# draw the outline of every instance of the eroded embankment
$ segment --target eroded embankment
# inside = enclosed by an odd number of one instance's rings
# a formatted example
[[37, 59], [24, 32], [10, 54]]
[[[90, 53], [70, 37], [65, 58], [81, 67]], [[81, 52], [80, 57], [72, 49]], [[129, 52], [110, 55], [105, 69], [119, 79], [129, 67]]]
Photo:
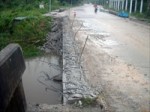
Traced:
[[89, 86], [86, 80], [85, 73], [84, 69], [83, 71], [81, 56], [81, 49], [79, 49], [78, 45], [75, 40], [75, 32], [72, 31], [72, 24], [68, 17], [66, 16], [64, 17], [54, 17], [56, 22], [52, 25], [52, 30], [48, 35], [47, 42], [44, 46], [43, 48], [47, 51], [45, 52], [55, 52], [59, 55], [61, 56], [60, 64], [62, 68], [61, 77], [62, 75], [62, 86], [63, 86], [62, 90], [63, 104], [74, 103], [84, 98], [89, 98], [93, 99], [96, 98], [101, 91], [101, 89], [94, 89]]
[[71, 22], [68, 17], [54, 17], [54, 18], [56, 22], [53, 23], [51, 32], [48, 35], [47, 41], [43, 48], [47, 51], [45, 52], [55, 52], [62, 57], [61, 63], [60, 65], [62, 65], [62, 81], [63, 89], [62, 87], [63, 104], [72, 103], [79, 100], [83, 98], [96, 98], [96, 97], [99, 93], [98, 91], [94, 92], [91, 88], [86, 81], [85, 73], [81, 65], [81, 51], [78, 47], [77, 43], [75, 41], [75, 35], [72, 30], [71, 26]]
[[63, 34], [62, 29], [62, 24], [63, 18], [61, 17], [53, 17], [52, 22], [51, 30], [47, 35], [46, 40], [47, 40], [43, 47], [42, 46], [42, 50], [46, 51], [48, 53], [56, 53], [58, 55], [62, 56], [62, 41], [63, 39], [62, 34], [63, 36], [62, 32]]
[[23, 76], [24, 87], [27, 101], [28, 105], [28, 111], [34, 111], [38, 112], [39, 105], [44, 104], [52, 105], [53, 104], [61, 104], [62, 102], [62, 77], [62, 33], [62, 23], [61, 23], [63, 19], [58, 17], [53, 17], [52, 23], [51, 30], [47, 35], [46, 40], [47, 40], [45, 44], [40, 49], [46, 52], [46, 54], [41, 57], [38, 57], [31, 59], [26, 60], [26, 70]]
[[[78, 46], [78, 45], [75, 41], [75, 33], [72, 31], [71, 24], [72, 26], [71, 22], [67, 16], [63, 17], [54, 17], [54, 21], [52, 27], [52, 29], [47, 36], [47, 41], [41, 49], [47, 52], [48, 53], [55, 53], [60, 56], [59, 62], [60, 64], [61, 69], [61, 73], [59, 75], [52, 77], [48, 74], [48, 80], [51, 79], [58, 80], [56, 81], [61, 81], [62, 79], [62, 91], [58, 90], [55, 88], [56, 91], [60, 93], [63, 98], [63, 104], [68, 104], [73, 103], [82, 106], [83, 102], [82, 101], [84, 98], [86, 102], [86, 98], [96, 99], [96, 98], [101, 91], [101, 89], [97, 89], [91, 88], [88, 84], [86, 80], [85, 73], [84, 69], [83, 71], [81, 56], [81, 51]], [[33, 112], [34, 111], [39, 112], [44, 110], [45, 109], [49, 111], [50, 111], [51, 106], [49, 105], [37, 104], [39, 105], [30, 106], [29, 108], [29, 112]], [[48, 99], [51, 100], [51, 98]], [[101, 110], [100, 108], [99, 112]]]

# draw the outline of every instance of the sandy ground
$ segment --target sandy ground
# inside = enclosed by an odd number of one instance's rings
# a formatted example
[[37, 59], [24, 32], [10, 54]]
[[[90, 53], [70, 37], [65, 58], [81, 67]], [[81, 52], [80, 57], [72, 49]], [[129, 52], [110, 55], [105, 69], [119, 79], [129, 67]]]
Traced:
[[[149, 105], [150, 107], [150, 81], [149, 83], [150, 74], [149, 70], [150, 68], [149, 63], [150, 35], [150, 26], [141, 24], [131, 21], [128, 19], [121, 18], [107, 13], [101, 12], [94, 14], [94, 10], [92, 5], [86, 5], [76, 8], [75, 8], [69, 12], [71, 20], [72, 18], [74, 33], [80, 28], [81, 24], [83, 24], [77, 35], [75, 39], [79, 43], [81, 50], [85, 42], [86, 37], [88, 36], [88, 40], [82, 56], [84, 68], [87, 70], [87, 77], [89, 84], [95, 87], [103, 86], [104, 98], [110, 107], [112, 111], [119, 112], [149, 112], [150, 110]], [[76, 17], [74, 20], [74, 11], [76, 13]]]

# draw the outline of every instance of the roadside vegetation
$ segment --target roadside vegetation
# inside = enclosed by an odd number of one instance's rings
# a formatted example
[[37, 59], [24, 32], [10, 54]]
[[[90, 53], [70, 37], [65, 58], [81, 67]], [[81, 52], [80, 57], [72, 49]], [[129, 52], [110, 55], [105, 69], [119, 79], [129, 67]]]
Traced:
[[[4, 48], [4, 47], [10, 43], [18, 43], [21, 45], [25, 57], [30, 57], [34, 56], [39, 55], [42, 53], [39, 49], [38, 51], [38, 46], [42, 45], [45, 41], [45, 36], [48, 31], [50, 31], [50, 24], [51, 18], [42, 16], [40, 12], [39, 12], [35, 9], [34, 8], [31, 12], [29, 11], [18, 11], [16, 12], [12, 10], [5, 11], [1, 12], [0, 21], [0, 49]], [[21, 17], [19, 18], [17, 20], [17, 17]]]
[[[23, 50], [23, 53], [26, 58], [31, 57], [42, 55], [42, 51], [39, 48], [39, 46], [42, 46], [46, 40], [45, 39], [46, 35], [51, 29], [51, 17], [47, 17], [43, 16], [43, 14], [48, 12], [51, 10], [49, 9], [54, 10], [62, 7], [66, 7], [72, 4], [67, 0], [51, 0], [51, 8], [50, 5], [50, 0], [43, 0], [45, 1], [39, 0], [22, 0], [24, 1], [16, 0], [12, 0], [14, 1], [8, 0], [1, 0], [0, 3], [0, 51], [10, 43], [19, 43]], [[39, 4], [45, 5], [44, 6], [44, 8], [39, 9]], [[78, 0], [73, 0], [73, 3], [76, 4]]]
[[42, 14], [47, 12], [47, 8], [43, 9], [39, 9], [36, 3], [34, 5], [32, 4], [20, 3], [16, 1], [17, 2], [9, 3], [7, 1], [7, 5], [4, 3], [0, 3], [2, 7], [1, 6], [0, 15], [0, 50], [7, 46], [10, 43], [16, 43], [20, 44], [23, 50], [23, 53], [25, 57], [31, 57], [39, 55], [40, 55], [43, 53], [37, 48], [45, 42], [45, 37], [48, 31], [50, 31], [50, 24], [51, 18], [42, 16]]

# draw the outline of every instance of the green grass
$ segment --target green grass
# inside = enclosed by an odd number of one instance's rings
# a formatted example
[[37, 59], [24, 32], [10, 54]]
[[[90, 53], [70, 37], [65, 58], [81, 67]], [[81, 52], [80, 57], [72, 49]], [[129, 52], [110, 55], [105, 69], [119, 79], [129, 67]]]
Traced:
[[[0, 5], [4, 7], [0, 7], [0, 51], [10, 43], [18, 43], [22, 47], [24, 56], [27, 58], [42, 55], [43, 52], [38, 49], [40, 45], [41, 46], [42, 46], [46, 40], [45, 38], [47, 33], [51, 30], [51, 17], [45, 17], [41, 14], [47, 13], [48, 11], [49, 6], [48, 2], [45, 2], [45, 8], [43, 9], [39, 9], [39, 2], [35, 1], [33, 2], [35, 3], [30, 3], [26, 4], [23, 2], [17, 3], [19, 2], [13, 2], [16, 4], [11, 4], [11, 6], [4, 4], [7, 6]], [[60, 4], [57, 0], [54, 0], [52, 6], [52, 10], [53, 10], [64, 7], [67, 8], [69, 5], [66, 3], [64, 3], [64, 6]], [[14, 22], [14, 19], [17, 17], [27, 17], [27, 19], [22, 20], [18, 22]], [[17, 4], [19, 5], [14, 5]]]
[[81, 100], [83, 107], [91, 106], [95, 106], [96, 104], [96, 98], [93, 99], [89, 98], [82, 98]]
[[22, 45], [23, 47], [23, 54], [25, 58], [33, 57], [40, 56], [44, 53], [43, 52], [37, 48], [37, 47], [33, 45], [27, 45], [29, 46], [24, 45], [26, 46]]
[[131, 16], [133, 16], [137, 18], [146, 18], [145, 14], [141, 13], [132, 13]]
[[132, 13], [131, 16], [135, 17], [140, 20], [143, 20], [149, 23], [150, 23], [150, 16], [146, 13]]
[[[38, 56], [42, 54], [42, 51], [39, 50], [38, 47], [43, 45], [45, 41], [46, 34], [51, 30], [50, 25], [51, 27], [51, 18], [42, 16], [42, 13], [45, 12], [42, 8], [42, 10], [34, 8], [32, 8], [29, 11], [30, 7], [25, 7], [28, 9], [18, 9], [20, 8], [14, 9], [8, 9], [1, 11], [0, 12], [0, 50], [7, 46], [10, 43], [18, 43], [22, 47], [24, 56], [27, 58], [29, 57]], [[13, 19], [20, 16], [25, 17], [27, 17], [27, 19], [22, 20], [18, 22], [14, 22]]]

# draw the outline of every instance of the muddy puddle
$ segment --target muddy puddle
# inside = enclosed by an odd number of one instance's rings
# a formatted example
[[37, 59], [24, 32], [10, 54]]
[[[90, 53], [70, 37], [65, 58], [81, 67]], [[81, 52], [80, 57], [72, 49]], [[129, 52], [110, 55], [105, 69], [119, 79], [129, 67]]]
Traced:
[[27, 102], [29, 103], [38, 104], [42, 103], [49, 104], [60, 104], [61, 102], [62, 97], [61, 94], [62, 85], [61, 82], [54, 82], [52, 79], [52, 77], [57, 75], [60, 74], [61, 74], [60, 64], [59, 61], [60, 57], [56, 55], [48, 55], [50, 56], [39, 57], [32, 59], [26, 60], [26, 69], [23, 75], [23, 81], [24, 89], [26, 97]]

